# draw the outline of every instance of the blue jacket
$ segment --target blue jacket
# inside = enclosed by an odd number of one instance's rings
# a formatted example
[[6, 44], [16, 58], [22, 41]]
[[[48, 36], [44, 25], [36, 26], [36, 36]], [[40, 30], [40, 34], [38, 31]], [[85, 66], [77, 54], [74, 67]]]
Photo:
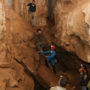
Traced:
[[36, 5], [31, 3], [30, 3], [26, 6], [29, 6], [29, 11], [31, 12], [35, 12], [36, 10]]
[[52, 51], [52, 52], [51, 54], [51, 50], [49, 50], [42, 53], [45, 54], [49, 54], [48, 59], [51, 60], [55, 60], [56, 52], [57, 51]]

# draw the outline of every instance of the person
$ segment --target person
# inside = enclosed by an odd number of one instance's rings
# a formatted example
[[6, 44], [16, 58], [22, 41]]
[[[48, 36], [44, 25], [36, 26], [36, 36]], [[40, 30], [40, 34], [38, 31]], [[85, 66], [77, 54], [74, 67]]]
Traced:
[[30, 2], [27, 6], [29, 6], [29, 12], [32, 16], [32, 26], [34, 26], [34, 14], [36, 10], [36, 7], [35, 0], [33, 0], [31, 4]]
[[85, 73], [87, 70], [87, 69], [86, 65], [81, 64], [80, 67], [79, 72], [83, 70]]
[[51, 45], [51, 49], [47, 51], [44, 51], [43, 53], [44, 55], [48, 54], [50, 55], [46, 56], [47, 60], [46, 59], [46, 64], [49, 68], [49, 61], [51, 63], [53, 70], [53, 71], [56, 75], [55, 64], [55, 58], [56, 54], [55, 47], [54, 45]]
[[87, 85], [88, 89], [89, 90], [90, 90], [90, 80], [89, 80]]
[[79, 71], [80, 73], [84, 73], [84, 75], [87, 79], [88, 75], [88, 71], [86, 66], [82, 64], [81, 63]]
[[66, 90], [65, 85], [66, 87], [67, 82], [66, 78], [64, 76], [60, 76], [59, 86], [55, 86], [50, 88], [50, 90]]
[[72, 88], [76, 88], [77, 85], [81, 85], [82, 90], [87, 90], [87, 85], [88, 81], [87, 72], [85, 69], [83, 64], [81, 64], [81, 68], [79, 69], [80, 77], [78, 81], [74, 87]]
[[47, 42], [46, 43], [46, 38], [45, 38], [41, 29], [37, 29], [37, 33], [36, 31], [37, 34], [36, 35], [37, 39], [35, 44], [37, 51], [43, 51], [44, 47], [45, 47]]

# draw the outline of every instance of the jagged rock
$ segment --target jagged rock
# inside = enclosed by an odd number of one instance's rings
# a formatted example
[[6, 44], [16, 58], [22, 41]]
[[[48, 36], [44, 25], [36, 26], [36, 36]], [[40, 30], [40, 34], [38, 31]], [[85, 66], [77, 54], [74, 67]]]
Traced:
[[[13, 32], [14, 31], [13, 27], [14, 25], [18, 26], [18, 24], [19, 23], [16, 23], [12, 24], [13, 20], [15, 20], [15, 17], [19, 16], [17, 15], [13, 14], [12, 9], [8, 14], [9, 9], [13, 7], [8, 8], [8, 5], [6, 10], [5, 8], [4, 10], [4, 7], [3, 2], [0, 2], [0, 37], [2, 37], [2, 39], [0, 39], [0, 54], [1, 52], [0, 57], [0, 89], [3, 90], [26, 90], [25, 88], [28, 86], [29, 89], [32, 88], [32, 90], [34, 89], [34, 82], [32, 78], [27, 78], [29, 77], [25, 74], [27, 73], [24, 73], [24, 70], [22, 66], [18, 65], [19, 64], [15, 62], [14, 61], [12, 57], [10, 54], [12, 52], [10, 52], [12, 49], [13, 44], [11, 44], [10, 44], [14, 35], [13, 35], [12, 31]], [[26, 30], [26, 33], [23, 33], [23, 35], [21, 30], [21, 35], [19, 36], [20, 40], [19, 38], [19, 41], [16, 39], [15, 40], [14, 42], [13, 40], [14, 44], [15, 44], [19, 44], [17, 45], [16, 46], [18, 47], [20, 42], [25, 41], [27, 41], [29, 37], [30, 38], [31, 38], [33, 34], [30, 34], [30, 32], [26, 38], [25, 35], [26, 34], [27, 34], [29, 30], [29, 28], [23, 26], [25, 24], [23, 23], [22, 22], [20, 27], [22, 26], [22, 30]], [[14, 3], [12, 2], [9, 0], [5, 1], [7, 0], [4, 0], [5, 5], [9, 4], [9, 6], [13, 6], [11, 4]], [[18, 38], [17, 36], [18, 36], [19, 27], [18, 28], [15, 34], [16, 35], [17, 35], [15, 38]], [[31, 83], [31, 87], [30, 85], [27, 84], [30, 83]], [[8, 45], [9, 43], [10, 47]], [[12, 64], [13, 62], [15, 63], [13, 64]], [[22, 85], [21, 86], [21, 87], [18, 86]], [[20, 70], [17, 69], [19, 68]], [[22, 84], [24, 83], [25, 85]], [[10, 3], [8, 2], [10, 1]], [[9, 40], [11, 41], [8, 41]]]
[[[54, 16], [56, 28], [56, 31], [55, 36], [58, 42], [56, 42], [57, 45], [62, 46], [68, 50], [68, 51], [72, 51], [78, 55], [82, 60], [87, 62], [90, 63], [90, 29], [89, 25], [90, 21], [89, 23], [90, 19], [89, 21], [90, 11], [89, 13], [90, 2], [88, 1], [83, 0], [79, 1], [75, 0], [77, 1], [74, 1], [72, 0], [72, 3], [69, 3], [59, 2], [59, 0], [57, 0], [56, 3], [56, 5], [53, 10], [54, 12]], [[70, 48], [73, 47], [73, 49]], [[56, 0], [52, 0], [54, 1]], [[68, 46], [67, 44], [68, 42]]]
[[0, 79], [0, 88], [1, 90], [5, 90], [6, 89], [7, 81], [6, 80], [2, 81]]
[[14, 87], [18, 87], [18, 81], [14, 80], [11, 80], [9, 83], [9, 87], [14, 88]]

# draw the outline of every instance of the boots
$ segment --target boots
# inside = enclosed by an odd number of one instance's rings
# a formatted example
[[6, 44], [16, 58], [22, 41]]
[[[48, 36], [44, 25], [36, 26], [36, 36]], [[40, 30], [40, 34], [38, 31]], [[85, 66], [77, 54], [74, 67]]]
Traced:
[[49, 65], [47, 61], [45, 63], [48, 68], [49, 66]]
[[56, 71], [55, 66], [51, 66], [53, 67], [53, 71], [56, 75]]

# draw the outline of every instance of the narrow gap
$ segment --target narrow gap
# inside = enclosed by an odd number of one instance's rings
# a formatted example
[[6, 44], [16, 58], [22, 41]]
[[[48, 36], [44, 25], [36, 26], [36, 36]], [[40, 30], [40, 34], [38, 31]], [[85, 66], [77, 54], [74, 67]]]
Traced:
[[32, 77], [34, 81], [35, 86], [34, 89], [35, 90], [48, 90], [49, 88], [48, 84], [47, 86], [46, 84], [47, 88], [43, 87], [38, 81], [35, 77], [30, 71], [27, 67], [23, 62], [18, 60], [17, 58], [13, 58], [17, 63], [21, 64], [24, 68], [25, 73], [30, 77]]

